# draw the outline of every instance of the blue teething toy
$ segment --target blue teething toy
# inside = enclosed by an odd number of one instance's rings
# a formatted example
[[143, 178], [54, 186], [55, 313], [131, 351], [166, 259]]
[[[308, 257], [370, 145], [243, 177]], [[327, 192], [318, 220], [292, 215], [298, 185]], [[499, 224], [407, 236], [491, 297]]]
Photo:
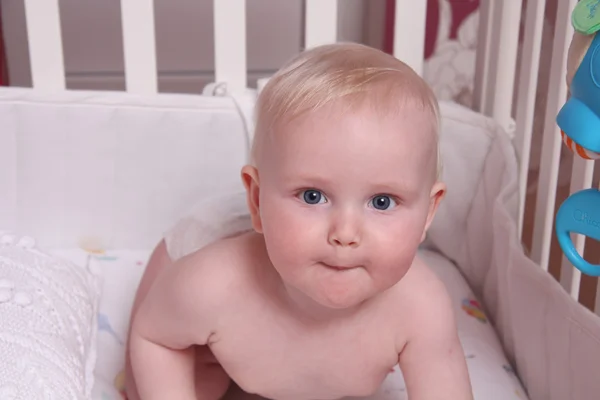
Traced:
[[556, 218], [556, 231], [559, 243], [568, 260], [578, 269], [585, 274], [593, 276], [600, 276], [600, 265], [594, 265], [586, 261], [578, 252], [574, 246], [569, 233], [576, 233], [581, 234], [596, 240], [600, 240], [600, 191], [592, 188], [580, 191], [573, 194], [563, 202], [558, 211]]
[[[585, 159], [600, 159], [600, 35], [595, 35], [600, 28], [600, 0], [581, 0], [576, 6], [572, 14], [572, 22], [575, 32], [569, 57], [579, 57], [585, 53], [569, 85], [570, 97], [557, 115], [557, 123], [560, 128], [564, 143], [576, 154]], [[600, 266], [589, 263], [579, 254], [570, 237], [571, 233], [581, 234], [600, 241], [600, 191], [592, 188], [574, 193], [562, 203], [557, 213], [555, 228], [559, 243], [563, 252], [575, 268], [588, 275], [600, 277]], [[579, 47], [573, 47], [577, 38]], [[583, 54], [576, 54], [579, 49]], [[590, 47], [585, 48], [588, 42]]]

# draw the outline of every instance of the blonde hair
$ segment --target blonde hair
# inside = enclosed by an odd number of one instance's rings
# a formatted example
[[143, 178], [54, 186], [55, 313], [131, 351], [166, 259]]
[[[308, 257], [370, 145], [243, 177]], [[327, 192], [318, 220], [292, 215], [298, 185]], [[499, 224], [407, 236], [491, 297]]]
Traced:
[[407, 65], [395, 57], [374, 48], [354, 43], [338, 43], [315, 47], [301, 53], [284, 65], [266, 84], [259, 96], [255, 112], [256, 125], [252, 153], [253, 164], [264, 140], [276, 125], [288, 122], [308, 111], [313, 111], [333, 101], [343, 98], [351, 108], [367, 100], [371, 100], [378, 111], [392, 113], [408, 102], [417, 107], [430, 113], [437, 149], [438, 179], [441, 173], [441, 162], [438, 139], [439, 133], [439, 106], [434, 93], [424, 80]]

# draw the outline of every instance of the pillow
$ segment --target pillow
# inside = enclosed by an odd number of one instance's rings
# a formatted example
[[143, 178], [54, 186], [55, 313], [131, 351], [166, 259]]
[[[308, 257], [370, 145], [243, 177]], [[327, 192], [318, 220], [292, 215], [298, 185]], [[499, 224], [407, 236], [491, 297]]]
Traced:
[[0, 398], [4, 400], [24, 400], [52, 398], [77, 400], [90, 398], [93, 385], [93, 373], [95, 361], [96, 317], [100, 293], [99, 279], [86, 270], [58, 257], [50, 255], [37, 248], [33, 239], [0, 233], [0, 320], [2, 324], [0, 330], [0, 352], [2, 359], [0, 366]]

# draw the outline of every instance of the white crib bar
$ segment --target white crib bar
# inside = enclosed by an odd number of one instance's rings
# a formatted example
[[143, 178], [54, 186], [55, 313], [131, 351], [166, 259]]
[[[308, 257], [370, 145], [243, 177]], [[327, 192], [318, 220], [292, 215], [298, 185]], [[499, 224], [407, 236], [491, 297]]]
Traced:
[[[592, 183], [594, 168], [594, 161], [589, 160], [585, 160], [575, 155], [572, 172], [570, 189], [570, 193], [574, 193], [580, 190], [590, 188]], [[579, 295], [581, 279], [581, 272], [573, 266], [564, 255], [561, 265], [560, 283], [565, 289], [575, 300], [579, 300]], [[585, 236], [581, 235], [575, 235], [574, 244], [579, 254], [583, 255], [585, 246]]]
[[126, 90], [131, 93], [146, 94], [156, 93], [158, 85], [156, 51], [154, 5], [153, 0], [121, 0], [121, 16], [123, 35], [124, 57], [126, 86]]
[[333, 43], [337, 42], [338, 10], [338, 0], [306, 0], [305, 7], [305, 27], [304, 48], [307, 49], [321, 45]]
[[246, 22], [246, 0], [213, 0], [214, 14], [215, 76], [215, 82], [225, 82], [229, 90], [237, 91], [244, 90], [247, 86]]
[[497, 41], [497, 45], [492, 47], [492, 51], [497, 48], [495, 61], [490, 66], [490, 80], [491, 86], [488, 95], [491, 95], [490, 108], [491, 115], [505, 130], [509, 131], [513, 129], [512, 110], [514, 87], [513, 83], [515, 77], [519, 32], [521, 13], [521, 0], [511, 0], [509, 1], [499, 1], [495, 2], [497, 9], [496, 17], [500, 12], [500, 17], [498, 21], [497, 33], [493, 40]]
[[476, 53], [476, 60], [474, 80], [473, 101], [473, 105], [476, 110], [482, 113], [486, 113], [487, 107], [488, 96], [490, 88], [490, 59], [494, 53], [491, 49], [491, 45], [493, 36], [493, 25], [495, 20], [492, 15], [495, 8], [491, 0], [481, 0], [479, 8], [479, 14], [478, 41]]
[[423, 76], [424, 53], [427, 3], [426, 1], [404, 0], [396, 0], [395, 7], [393, 53], [395, 57], [407, 64], [421, 76]]
[[517, 90], [518, 94], [516, 112], [516, 120], [515, 143], [519, 165], [519, 202], [518, 231], [520, 239], [522, 234], [527, 183], [529, 168], [536, 93], [538, 81], [541, 41], [546, 0], [528, 0], [525, 17], [525, 28], [522, 51], [522, 58], [518, 86]]
[[[573, 31], [570, 18], [563, 17], [556, 20], [552, 53], [548, 94], [545, 115], [539, 181], [536, 201], [533, 238], [531, 256], [533, 261], [538, 263], [543, 270], [548, 270], [551, 240], [553, 233], [553, 224], [555, 213], [555, 201], [561, 148], [562, 142], [559, 129], [556, 123], [556, 116], [566, 99], [567, 91], [565, 80], [567, 55]], [[578, 0], [565, 0], [558, 2], [557, 16], [569, 16]]]
[[31, 68], [32, 84], [35, 89], [52, 91], [65, 89], [65, 76], [60, 16], [58, 0], [24, 0], [29, 51]]

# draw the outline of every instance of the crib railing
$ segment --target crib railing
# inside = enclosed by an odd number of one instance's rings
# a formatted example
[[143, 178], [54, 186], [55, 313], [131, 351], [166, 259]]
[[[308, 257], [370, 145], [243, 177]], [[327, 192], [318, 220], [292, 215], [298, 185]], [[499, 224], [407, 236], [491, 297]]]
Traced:
[[[558, 171], [571, 165], [561, 165], [560, 155], [562, 144], [555, 118], [567, 95], [565, 81], [567, 51], [572, 32], [569, 16], [578, 0], [527, 0], [525, 10], [521, 0], [499, 1], [481, 0], [474, 97], [474, 107], [479, 111], [494, 118], [508, 131], [515, 133], [514, 142], [520, 162], [520, 190], [519, 230], [525, 243], [531, 241], [531, 258], [545, 270], [553, 273], [572, 297], [579, 300], [582, 283], [594, 285], [595, 299], [588, 306], [600, 314], [600, 284], [597, 279], [585, 279], [563, 258], [557, 262], [551, 256], [556, 253], [553, 225], [557, 203]], [[65, 89], [65, 73], [60, 28], [59, 0], [25, 0], [25, 5], [33, 86], [39, 90], [52, 91]], [[121, 12], [125, 66], [126, 91], [149, 94], [158, 92], [153, 0], [121, 0]], [[226, 82], [233, 90], [247, 87], [246, 29], [246, 0], [213, 0], [214, 14], [215, 77], [218, 82]], [[536, 109], [536, 93], [540, 88], [539, 75], [542, 34], [547, 5], [557, 3], [550, 75], [545, 109], [541, 158], [535, 199], [528, 199], [527, 192], [530, 175], [532, 134]], [[395, 0], [393, 53], [422, 74], [425, 36], [426, 1]], [[305, 0], [304, 31], [304, 48], [337, 41], [338, 0]], [[576, 157], [572, 165], [570, 192], [592, 187], [593, 163]], [[528, 209], [533, 216], [534, 226], [529, 238], [525, 236], [525, 217]], [[576, 244], [581, 254], [585, 254], [586, 244], [583, 237], [577, 237]], [[521, 62], [517, 65], [521, 24], [522, 29]], [[518, 73], [517, 86], [513, 84]]]
[[[559, 203], [569, 194], [592, 186], [594, 170], [594, 163], [578, 157], [572, 157], [572, 165], [561, 160], [561, 153], [564, 149], [559, 129], [555, 121], [556, 116], [567, 97], [566, 72], [568, 49], [573, 33], [570, 16], [578, 0], [528, 0], [525, 11], [522, 56], [516, 101], [516, 121], [515, 142], [520, 162], [520, 182], [521, 204], [519, 216], [520, 229], [522, 234], [525, 210], [529, 208], [534, 215], [533, 231], [531, 235], [531, 258], [545, 270], [553, 272], [573, 298], [579, 300], [583, 281], [580, 271], [574, 268], [560, 252], [554, 233], [554, 220]], [[549, 5], [556, 5], [549, 80], [546, 84], [547, 92], [545, 108], [537, 193], [535, 200], [528, 204], [526, 197], [528, 179], [531, 173], [530, 160], [534, 114], [536, 110], [536, 92], [540, 90], [542, 82], [538, 82], [545, 11]], [[595, 298], [588, 306], [600, 315], [600, 280], [586, 277], [588, 292], [595, 292]], [[575, 235], [574, 242], [580, 254], [593, 263], [598, 263], [598, 248], [593, 252], [586, 252], [586, 241], [583, 235]], [[559, 171], [571, 168], [569, 193], [557, 194]], [[553, 260], [561, 259], [558, 263], [550, 259], [552, 254], [560, 255]]]

